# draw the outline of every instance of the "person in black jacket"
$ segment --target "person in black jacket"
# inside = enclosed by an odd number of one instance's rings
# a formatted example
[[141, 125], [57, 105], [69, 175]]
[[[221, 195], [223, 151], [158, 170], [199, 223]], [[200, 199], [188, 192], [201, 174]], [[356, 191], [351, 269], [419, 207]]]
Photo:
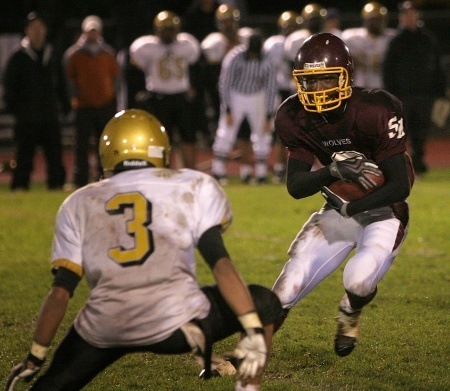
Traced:
[[401, 30], [397, 36], [392, 39], [387, 50], [383, 66], [383, 76], [385, 89], [395, 95], [403, 102], [404, 118], [409, 130], [409, 136], [411, 144], [411, 152], [414, 168], [417, 174], [426, 173], [428, 168], [424, 162], [425, 148], [431, 122], [431, 113], [435, 99], [445, 95], [446, 84], [444, 71], [441, 63], [438, 43], [434, 35], [423, 27], [418, 10], [412, 1], [406, 1], [399, 4], [399, 19]]
[[47, 165], [47, 185], [49, 189], [61, 189], [65, 183], [66, 173], [62, 161], [62, 152], [61, 129], [58, 116], [61, 107], [66, 114], [70, 109], [70, 104], [65, 89], [64, 78], [60, 61], [54, 54], [52, 46], [47, 41], [47, 26], [43, 18], [33, 11], [26, 17], [25, 36], [21, 42], [21, 47], [9, 58], [4, 77], [4, 82], [6, 110], [15, 117], [14, 141], [16, 146], [15, 159], [17, 165], [13, 173], [11, 185], [11, 190], [28, 190], [30, 186], [30, 176], [33, 169], [33, 161], [37, 146], [42, 146]]

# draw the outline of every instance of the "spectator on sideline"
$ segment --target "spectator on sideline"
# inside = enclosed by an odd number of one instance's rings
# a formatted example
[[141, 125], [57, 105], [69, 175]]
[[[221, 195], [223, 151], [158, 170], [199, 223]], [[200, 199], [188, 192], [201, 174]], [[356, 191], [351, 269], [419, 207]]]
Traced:
[[[296, 86], [292, 77], [292, 70], [291, 63], [284, 57], [284, 44], [287, 36], [300, 28], [301, 23], [301, 19], [300, 15], [293, 11], [284, 11], [279, 17], [277, 22], [278, 34], [270, 37], [264, 42], [263, 51], [272, 62], [276, 71], [276, 76], [278, 92], [278, 98], [275, 104], [275, 111], [279, 104], [296, 92]], [[285, 180], [287, 157], [287, 150], [280, 142], [279, 138], [274, 134], [272, 153], [275, 159], [273, 167], [274, 173], [274, 183], [281, 183]]]
[[[86, 185], [90, 179], [90, 168], [89, 157], [91, 149], [91, 136], [94, 136], [96, 146], [98, 138], [107, 122], [117, 110], [117, 92], [120, 82], [121, 72], [116, 57], [115, 50], [109, 45], [105, 43], [103, 36], [103, 23], [99, 17], [92, 15], [84, 19], [81, 27], [82, 33], [76, 43], [67, 49], [64, 55], [64, 61], [69, 87], [69, 92], [72, 98], [72, 105], [76, 112], [75, 147], [75, 161], [74, 184], [77, 188]], [[95, 181], [101, 177], [101, 169], [98, 158], [97, 149], [95, 149], [95, 162], [97, 173]]]
[[428, 168], [424, 160], [426, 143], [429, 135], [429, 129], [431, 125], [431, 118], [432, 108], [436, 98], [445, 96], [446, 86], [446, 78], [441, 61], [441, 54], [437, 40], [433, 33], [423, 27], [423, 23], [420, 19], [419, 11], [412, 1], [406, 1], [399, 4], [399, 20], [401, 29], [398, 35], [392, 39], [386, 53], [383, 69], [385, 88], [400, 99], [403, 105], [405, 123], [409, 130], [408, 136], [411, 143], [413, 165], [417, 174], [427, 173]]
[[33, 161], [37, 146], [42, 146], [47, 166], [47, 188], [52, 189], [61, 189], [65, 183], [66, 173], [62, 160], [61, 128], [58, 116], [62, 110], [66, 115], [70, 110], [70, 104], [66, 94], [64, 75], [59, 59], [55, 56], [52, 45], [47, 42], [47, 25], [43, 18], [36, 12], [30, 12], [26, 18], [25, 35], [21, 42], [20, 48], [10, 57], [5, 71], [4, 80], [6, 111], [12, 114], [15, 118], [14, 137], [16, 166], [13, 172], [12, 181], [10, 185], [11, 190], [28, 190], [30, 186], [30, 176], [33, 170]]
[[[103, 24], [99, 16], [91, 15], [85, 18], [80, 26], [82, 32], [76, 43], [68, 48], [64, 55], [64, 63], [73, 107], [76, 112], [75, 135], [75, 161], [74, 184], [77, 188], [88, 184], [90, 180], [90, 168], [91, 136], [97, 141], [106, 124], [117, 110], [117, 91], [120, 81], [120, 68], [117, 62], [115, 50], [103, 40]], [[94, 179], [98, 180], [101, 176], [101, 170], [96, 149], [94, 149], [97, 175]]]
[[194, 36], [185, 32], [181, 32], [181, 18], [171, 11], [162, 11], [156, 15], [153, 21], [154, 35], [147, 35], [139, 37], [131, 44], [129, 52], [132, 63], [143, 71], [145, 75], [147, 96], [141, 107], [160, 118], [167, 128], [171, 143], [175, 143], [176, 131], [178, 131], [183, 167], [194, 169], [196, 164], [196, 129], [192, 123], [193, 119], [191, 103], [194, 95], [189, 75], [189, 68], [199, 60], [200, 54], [200, 44]]
[[[218, 372], [230, 362], [224, 361], [211, 367], [212, 344], [236, 333], [243, 333], [233, 354], [239, 362], [236, 390], [258, 390], [263, 370], [270, 350], [274, 323], [283, 314], [279, 300], [269, 289], [257, 285], [247, 286], [233, 264], [221, 236], [231, 222], [232, 214], [226, 194], [211, 176], [194, 170], [169, 170], [170, 144], [164, 128], [154, 116], [143, 110], [132, 109], [117, 113], [106, 126], [100, 140], [99, 151], [105, 179], [74, 192], [65, 200], [58, 211], [51, 255], [51, 266], [55, 277], [50, 291], [42, 306], [37, 321], [30, 351], [23, 362], [13, 368], [7, 382], [8, 391], [21, 378], [29, 381], [38, 373], [44, 362], [50, 345], [66, 313], [69, 301], [81, 278], [85, 275], [91, 292], [56, 351], [48, 369], [32, 386], [31, 390], [80, 390], [100, 372], [129, 353], [179, 354], [192, 352], [204, 362], [203, 378], [209, 378], [212, 370]], [[195, 247], [210, 267], [217, 284], [200, 287], [195, 274]]]
[[368, 88], [383, 88], [383, 82], [382, 67], [385, 54], [390, 41], [397, 33], [395, 29], [387, 28], [388, 16], [388, 11], [386, 7], [377, 2], [370, 2], [365, 4], [361, 11], [362, 27], [352, 28], [346, 29], [342, 34], [342, 38], [349, 48], [355, 63], [354, 78], [353, 85]]
[[243, 120], [247, 118], [251, 131], [251, 140], [255, 162], [254, 168], [248, 164], [241, 164], [240, 169], [240, 176], [242, 181], [246, 183], [252, 182], [255, 176], [258, 183], [267, 183], [268, 161], [272, 137], [272, 122], [275, 110], [274, 104], [277, 92], [276, 77], [276, 70], [271, 61], [262, 51], [262, 37], [260, 33], [255, 32], [250, 36], [248, 45], [243, 44], [238, 46], [228, 53], [223, 62], [220, 76], [221, 112], [217, 131], [213, 146], [214, 159], [212, 165], [212, 173], [220, 182], [226, 180], [227, 175], [226, 160], [236, 141], [237, 133]]

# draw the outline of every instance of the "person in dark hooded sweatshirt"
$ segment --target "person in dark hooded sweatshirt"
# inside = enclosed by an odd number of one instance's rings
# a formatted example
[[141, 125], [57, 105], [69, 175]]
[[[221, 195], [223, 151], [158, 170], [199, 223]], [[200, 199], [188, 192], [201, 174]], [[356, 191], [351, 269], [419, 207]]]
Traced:
[[66, 173], [62, 161], [61, 129], [58, 116], [61, 111], [67, 114], [70, 110], [70, 105], [65, 89], [64, 76], [60, 62], [56, 56], [52, 46], [47, 40], [47, 25], [42, 16], [35, 12], [31, 12], [27, 16], [25, 23], [25, 35], [18, 50], [12, 54], [7, 64], [4, 76], [4, 98], [7, 112], [13, 115], [15, 120], [14, 135], [16, 167], [14, 169], [10, 186], [12, 191], [23, 190], [29, 190], [34, 157], [38, 146], [42, 147], [47, 166], [47, 188], [52, 189], [61, 189], [65, 183]]
[[442, 53], [436, 37], [431, 31], [425, 28], [416, 4], [412, 1], [404, 1], [398, 5], [400, 30], [399, 34], [390, 41], [385, 57], [383, 67], [384, 88], [402, 101], [405, 122], [409, 130], [409, 139], [411, 147], [411, 155], [415, 172], [420, 175], [426, 173], [428, 168], [425, 161], [426, 143], [430, 134], [432, 108], [436, 99], [445, 96], [446, 90], [446, 78], [442, 62]]

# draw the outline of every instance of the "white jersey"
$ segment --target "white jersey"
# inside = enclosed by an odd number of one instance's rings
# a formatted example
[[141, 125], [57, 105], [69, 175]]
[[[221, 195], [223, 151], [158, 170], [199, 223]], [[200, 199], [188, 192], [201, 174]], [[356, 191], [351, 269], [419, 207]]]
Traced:
[[367, 29], [363, 27], [353, 28], [344, 30], [341, 37], [348, 47], [353, 58], [354, 62], [354, 80], [353, 85], [369, 88], [383, 88], [382, 66], [387, 49], [390, 41], [396, 34], [396, 29], [385, 29], [383, 33], [377, 37], [369, 35]]
[[145, 73], [146, 89], [150, 91], [165, 94], [170, 94], [183, 93], [189, 90], [190, 86], [189, 73], [189, 66], [195, 63], [199, 59], [201, 51], [199, 42], [194, 36], [188, 33], [178, 33], [174, 42], [170, 44], [164, 44], [156, 35], [148, 35], [137, 38], [130, 46], [130, 58]]
[[211, 227], [221, 225], [224, 230], [231, 221], [231, 209], [223, 189], [210, 175], [188, 169], [176, 170], [151, 168], [127, 171], [80, 189], [67, 198], [58, 211], [52, 251], [52, 268], [65, 267], [81, 276], [85, 275], [90, 291], [89, 297], [74, 321], [75, 329], [87, 341], [96, 347], [133, 346], [149, 345], [164, 340], [182, 325], [194, 318], [204, 318], [208, 314], [210, 303], [200, 289], [196, 277], [195, 247], [203, 233]]
[[248, 27], [243, 27], [238, 30], [238, 43], [233, 43], [228, 40], [225, 35], [220, 32], [213, 32], [209, 34], [202, 40], [201, 45], [200, 43], [202, 52], [208, 63], [213, 64], [217, 64], [221, 63], [227, 53], [234, 47], [238, 44], [247, 43], [250, 36], [254, 30]]
[[288, 35], [285, 41], [284, 48], [285, 56], [288, 60], [292, 62], [294, 61], [298, 51], [303, 44], [306, 39], [312, 35], [308, 29], [301, 29], [295, 31]]
[[342, 31], [340, 29], [336, 28], [330, 28], [332, 29], [327, 29], [322, 32], [327, 32], [332, 34], [336, 36], [341, 39], [342, 39]]
[[284, 45], [286, 37], [280, 34], [269, 37], [264, 43], [263, 47], [263, 51], [270, 60], [274, 66], [276, 70], [276, 77], [278, 90], [280, 90], [296, 92], [296, 86], [292, 74], [292, 67], [290, 63], [286, 60], [284, 53]]

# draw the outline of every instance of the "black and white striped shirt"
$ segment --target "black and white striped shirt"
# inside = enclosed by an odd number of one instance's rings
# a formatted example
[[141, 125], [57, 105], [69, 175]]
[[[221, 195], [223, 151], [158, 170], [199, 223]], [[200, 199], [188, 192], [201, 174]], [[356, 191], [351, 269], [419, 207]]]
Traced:
[[261, 59], [247, 59], [246, 56], [247, 45], [240, 45], [230, 51], [223, 60], [219, 82], [219, 87], [222, 103], [229, 112], [230, 106], [230, 92], [235, 91], [244, 94], [254, 94], [263, 91], [266, 93], [266, 111], [268, 116], [272, 116], [274, 112], [274, 103], [277, 92], [276, 77], [276, 70], [270, 60], [267, 56], [262, 55]]

